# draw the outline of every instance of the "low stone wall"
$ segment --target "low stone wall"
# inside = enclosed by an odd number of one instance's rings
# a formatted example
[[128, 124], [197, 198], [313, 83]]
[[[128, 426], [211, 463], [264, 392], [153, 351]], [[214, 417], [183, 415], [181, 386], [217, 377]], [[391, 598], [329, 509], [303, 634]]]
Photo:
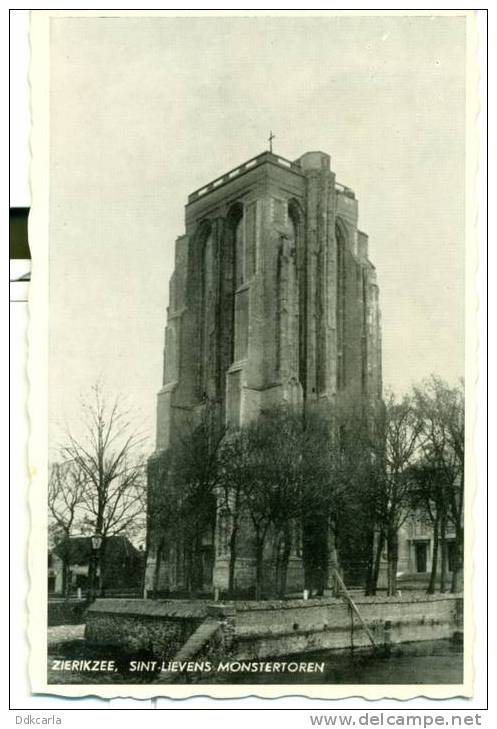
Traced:
[[[162, 659], [171, 659], [187, 648], [188, 658], [206, 660], [217, 659], [256, 659], [308, 653], [320, 650], [338, 650], [371, 647], [371, 643], [363, 626], [348, 604], [341, 599], [320, 598], [311, 600], [267, 601], [242, 601], [234, 603], [209, 603], [205, 601], [97, 600], [88, 611], [86, 633], [87, 640], [113, 644], [131, 652], [141, 650], [147, 651]], [[415, 597], [362, 597], [354, 599], [359, 611], [378, 646], [407, 642], [429, 641], [451, 638], [462, 629], [462, 597], [450, 595]]]
[[138, 599], [97, 599], [88, 610], [85, 637], [89, 641], [118, 646], [125, 651], [133, 652], [146, 651], [160, 658], [170, 658], [175, 655], [204, 620], [207, 614], [207, 603], [200, 601], [158, 601]]
[[[342, 599], [327, 598], [323, 599], [237, 603], [235, 616], [229, 616], [231, 606], [227, 606], [227, 619], [234, 622], [232, 654], [240, 659], [262, 658], [321, 650], [342, 650], [352, 647], [371, 647], [371, 642], [360, 621], [346, 602]], [[359, 611], [378, 646], [407, 642], [427, 641], [451, 638], [461, 628], [462, 598], [452, 595], [407, 597], [362, 597], [354, 599]]]
[[86, 600], [67, 599], [54, 599], [48, 601], [48, 626], [71, 625], [83, 624], [85, 621], [85, 612], [88, 606]]

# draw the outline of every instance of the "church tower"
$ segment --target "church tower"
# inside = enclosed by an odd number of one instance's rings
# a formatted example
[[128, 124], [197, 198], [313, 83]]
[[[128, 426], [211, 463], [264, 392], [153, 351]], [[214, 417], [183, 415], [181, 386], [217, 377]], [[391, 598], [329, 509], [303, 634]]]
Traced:
[[[381, 398], [381, 336], [376, 273], [368, 257], [368, 236], [358, 229], [358, 203], [352, 190], [336, 182], [327, 153], [309, 152], [292, 162], [266, 151], [190, 194], [186, 205], [185, 234], [176, 241], [174, 273], [171, 278], [165, 339], [163, 383], [158, 395], [156, 457], [174, 445], [186, 422], [208, 402], [216, 402], [218, 417], [233, 429], [256, 417], [262, 408], [285, 402], [297, 405], [319, 400], [333, 407], [339, 402], [352, 406], [362, 399]], [[210, 546], [214, 584], [223, 589], [227, 557], [218, 543]], [[164, 559], [165, 586], [171, 590], [178, 581]], [[214, 541], [218, 540], [222, 525], [218, 523]], [[249, 569], [242, 581], [251, 581]]]

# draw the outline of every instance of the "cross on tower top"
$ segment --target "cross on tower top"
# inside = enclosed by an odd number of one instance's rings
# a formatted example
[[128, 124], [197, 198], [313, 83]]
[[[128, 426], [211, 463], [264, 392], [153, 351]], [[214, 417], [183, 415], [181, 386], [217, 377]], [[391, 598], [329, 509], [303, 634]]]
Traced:
[[269, 150], [272, 154], [273, 151], [273, 148], [272, 141], [275, 137], [275, 136], [272, 131], [273, 130], [270, 130], [270, 134], [268, 139], [269, 143]]

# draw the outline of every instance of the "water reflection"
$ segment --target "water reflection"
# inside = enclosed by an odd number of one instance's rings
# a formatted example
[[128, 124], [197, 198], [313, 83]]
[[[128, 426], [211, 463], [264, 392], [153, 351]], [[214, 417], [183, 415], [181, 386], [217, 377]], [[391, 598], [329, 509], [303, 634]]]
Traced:
[[283, 662], [324, 662], [324, 672], [241, 673], [219, 676], [218, 683], [267, 684], [396, 684], [463, 684], [463, 657], [462, 646], [447, 640], [439, 641], [405, 644], [393, 647], [390, 654], [380, 653], [376, 655], [350, 651], [342, 653], [323, 651], [297, 656], [279, 657], [275, 660]]

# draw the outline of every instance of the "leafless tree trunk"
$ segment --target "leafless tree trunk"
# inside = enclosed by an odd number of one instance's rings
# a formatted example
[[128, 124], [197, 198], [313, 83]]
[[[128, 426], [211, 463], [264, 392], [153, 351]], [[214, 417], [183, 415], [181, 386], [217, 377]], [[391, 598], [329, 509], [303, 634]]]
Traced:
[[463, 566], [464, 560], [464, 528], [459, 525], [455, 526], [455, 536], [454, 563], [452, 577], [451, 592], [455, 593], [459, 593], [463, 591], [464, 575], [464, 570]]
[[264, 584], [264, 551], [266, 540], [267, 530], [267, 526], [262, 526], [258, 523], [254, 523], [255, 531], [255, 599], [258, 600], [262, 599]]
[[106, 562], [107, 544], [107, 540], [104, 538], [100, 547], [96, 553], [96, 560], [98, 589], [97, 592], [101, 597], [105, 597], [106, 583], [105, 585], [106, 571]]
[[378, 582], [381, 563], [381, 558], [385, 542], [384, 532], [380, 530], [376, 532], [371, 574], [370, 583], [369, 581], [366, 595], [376, 596]]
[[381, 530], [378, 536], [378, 540], [375, 558], [375, 561], [373, 577], [373, 595], [376, 594], [379, 577], [381, 566], [381, 560], [385, 543], [385, 536], [383, 531]]
[[153, 589], [154, 597], [158, 595], [160, 571], [162, 562], [162, 553], [164, 545], [164, 538], [162, 537], [159, 542], [156, 549], [156, 558], [154, 570]]
[[287, 578], [289, 561], [291, 550], [291, 537], [289, 525], [285, 524], [281, 529], [278, 536], [276, 548], [275, 575], [276, 596], [282, 600], [286, 593]]
[[228, 592], [233, 600], [235, 597], [235, 574], [237, 555], [238, 524], [238, 520], [234, 519], [232, 523], [232, 527], [230, 536], [229, 547], [230, 553], [229, 560]]
[[398, 559], [398, 530], [392, 527], [387, 536], [387, 557], [388, 565], [387, 569], [388, 571], [387, 594], [394, 597], [397, 593], [397, 581]]
[[433, 524], [433, 541], [432, 562], [429, 585], [428, 584], [427, 593], [430, 594], [434, 594], [436, 589], [436, 582], [438, 566], [439, 540], [439, 519], [438, 513]]
[[328, 523], [328, 530], [327, 535], [328, 535], [327, 566], [328, 578], [327, 582], [332, 586], [334, 597], [338, 596], [338, 588], [335, 577], [335, 573], [341, 574], [341, 569], [336, 542], [336, 527], [333, 518], [329, 516]]
[[447, 519], [445, 514], [442, 514], [441, 520], [440, 531], [440, 545], [441, 559], [440, 582], [440, 592], [443, 593], [446, 591], [447, 575], [447, 543], [446, 539]]

